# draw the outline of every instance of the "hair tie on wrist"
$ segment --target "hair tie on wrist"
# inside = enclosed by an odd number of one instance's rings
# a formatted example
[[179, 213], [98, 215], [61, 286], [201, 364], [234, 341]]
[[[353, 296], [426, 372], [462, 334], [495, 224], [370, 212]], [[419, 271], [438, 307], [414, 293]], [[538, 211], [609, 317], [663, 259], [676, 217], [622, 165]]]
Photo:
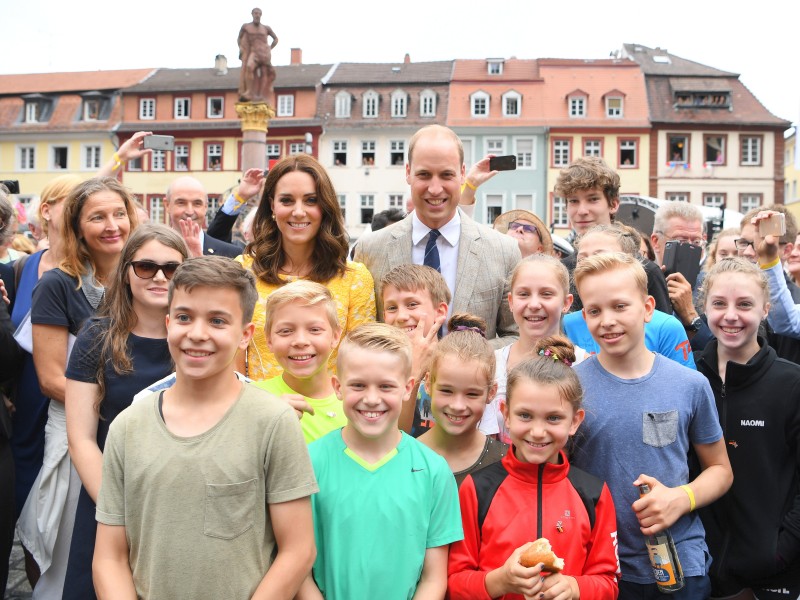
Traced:
[[566, 366], [570, 367], [572, 366], [572, 362], [565, 358], [561, 358], [557, 353], [549, 349], [543, 349], [538, 352], [539, 356], [547, 357], [551, 357], [555, 361], [559, 361], [563, 362]]
[[480, 328], [472, 326], [459, 325], [452, 330], [455, 331], [469, 331], [474, 332], [479, 334], [485, 338], [485, 334]]

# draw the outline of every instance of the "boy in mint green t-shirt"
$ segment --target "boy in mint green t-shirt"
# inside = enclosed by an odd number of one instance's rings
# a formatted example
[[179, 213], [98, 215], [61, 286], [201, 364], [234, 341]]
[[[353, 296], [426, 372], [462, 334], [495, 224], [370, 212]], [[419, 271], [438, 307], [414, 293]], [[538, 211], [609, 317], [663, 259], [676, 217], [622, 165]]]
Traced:
[[327, 368], [329, 356], [339, 343], [341, 331], [337, 316], [336, 305], [328, 289], [322, 285], [311, 281], [299, 280], [290, 283], [272, 293], [267, 300], [265, 332], [269, 348], [284, 371], [280, 376], [254, 384], [286, 401], [297, 411], [305, 440], [308, 444], [331, 431], [342, 427], [346, 422], [341, 400], [335, 395], [332, 383], [332, 375]]

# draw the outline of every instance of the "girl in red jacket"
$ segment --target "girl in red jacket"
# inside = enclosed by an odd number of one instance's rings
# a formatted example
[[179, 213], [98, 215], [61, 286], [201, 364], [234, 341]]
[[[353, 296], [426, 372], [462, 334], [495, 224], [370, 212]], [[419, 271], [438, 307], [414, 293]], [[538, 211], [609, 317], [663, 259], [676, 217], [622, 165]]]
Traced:
[[[502, 410], [513, 446], [504, 459], [469, 475], [459, 489], [464, 539], [451, 545], [448, 568], [448, 597], [452, 599], [532, 599], [567, 600], [580, 598], [615, 599], [618, 593], [617, 578], [619, 570], [616, 548], [616, 521], [613, 503], [607, 486], [597, 478], [569, 465], [564, 448], [583, 420], [585, 411], [581, 408], [582, 389], [578, 378], [570, 367], [575, 358], [573, 346], [562, 335], [540, 340], [535, 349], [538, 355], [519, 364], [509, 373], [507, 400]], [[556, 555], [564, 559], [565, 567], [561, 573], [546, 574], [541, 565], [525, 568], [518, 559], [534, 539], [548, 538]]]

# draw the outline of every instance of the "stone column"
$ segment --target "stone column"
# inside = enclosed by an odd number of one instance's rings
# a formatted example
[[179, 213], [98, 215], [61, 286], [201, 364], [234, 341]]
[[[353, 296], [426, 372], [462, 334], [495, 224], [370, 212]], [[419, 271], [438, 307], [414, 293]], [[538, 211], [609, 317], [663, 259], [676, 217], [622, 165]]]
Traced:
[[263, 102], [240, 102], [235, 105], [237, 114], [241, 122], [241, 127], [243, 134], [242, 154], [241, 158], [242, 174], [251, 168], [258, 168], [262, 170], [267, 168], [266, 146], [268, 126], [271, 119], [275, 117], [275, 109]]

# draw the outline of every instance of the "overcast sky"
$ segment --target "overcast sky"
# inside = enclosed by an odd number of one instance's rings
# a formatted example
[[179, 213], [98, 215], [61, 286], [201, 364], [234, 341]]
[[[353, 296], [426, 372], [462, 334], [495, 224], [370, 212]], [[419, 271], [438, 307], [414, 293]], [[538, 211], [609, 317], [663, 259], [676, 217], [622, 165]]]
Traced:
[[226, 54], [230, 66], [240, 66], [236, 41], [240, 26], [250, 19], [250, 10], [257, 5], [265, 11], [262, 21], [274, 29], [280, 40], [273, 57], [273, 64], [288, 64], [292, 46], [302, 48], [305, 63], [362, 62], [400, 62], [407, 52], [413, 61], [444, 60], [456, 58], [603, 58], [626, 42], [664, 48], [678, 56], [741, 75], [740, 79], [774, 115], [796, 123], [800, 120], [800, 36], [800, 3], [795, 0], [761, 0], [755, 9], [747, 9], [746, 4], [703, 0], [680, 2], [571, 0], [567, 2], [543, 2], [539, 0], [403, 0], [399, 1], [311, 0], [272, 2], [233, 0], [79, 0], [75, 2], [48, 0], [0, 0], [0, 21], [3, 25], [0, 74], [161, 67], [211, 67], [216, 54]]

